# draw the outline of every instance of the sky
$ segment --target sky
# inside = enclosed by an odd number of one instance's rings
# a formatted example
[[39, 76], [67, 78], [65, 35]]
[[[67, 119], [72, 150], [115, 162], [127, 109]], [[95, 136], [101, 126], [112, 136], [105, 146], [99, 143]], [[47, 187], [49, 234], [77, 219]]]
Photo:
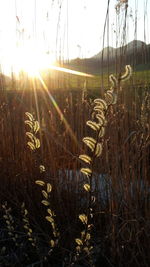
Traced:
[[[83, 58], [92, 56], [100, 52], [103, 46], [103, 39], [104, 25], [106, 14], [108, 0], [103, 1], [97, 0], [4, 0], [0, 0], [0, 59], [3, 64], [9, 61], [15, 60], [12, 55], [16, 57], [18, 48], [19, 48], [18, 58], [19, 58], [25, 47], [24, 54], [30, 50], [29, 57], [33, 51], [39, 54], [45, 54], [51, 56], [51, 60], [58, 58], [70, 59], [79, 57]], [[150, 20], [147, 15], [150, 14], [150, 0], [128, 0], [127, 34], [126, 39], [127, 42], [132, 41], [134, 39], [150, 42], [149, 29], [150, 31]], [[122, 35], [121, 31], [123, 26], [124, 8], [120, 9], [120, 14], [117, 16], [115, 7], [118, 2], [117, 0], [110, 0], [109, 11], [109, 21], [106, 26], [106, 32], [104, 42], [104, 46], [111, 46], [115, 47], [120, 45]], [[147, 14], [143, 16], [147, 5]], [[145, 24], [145, 36], [144, 33], [144, 22]], [[136, 23], [135, 17], [137, 17], [137, 21]]]

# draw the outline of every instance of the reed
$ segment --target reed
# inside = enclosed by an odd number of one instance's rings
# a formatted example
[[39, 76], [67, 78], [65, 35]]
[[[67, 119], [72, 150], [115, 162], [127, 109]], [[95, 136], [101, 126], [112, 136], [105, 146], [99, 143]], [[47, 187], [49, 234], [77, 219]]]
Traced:
[[[2, 220], [0, 238], [2, 246], [0, 254], [0, 262], [3, 266], [10, 265], [14, 262], [24, 266], [48, 264], [52, 266], [68, 266], [79, 264], [86, 266], [98, 265], [109, 266], [124, 266], [125, 261], [127, 266], [148, 266], [149, 258], [148, 248], [149, 244], [149, 198], [150, 194], [149, 177], [150, 166], [149, 161], [149, 144], [150, 140], [149, 133], [149, 87], [138, 88], [124, 84], [121, 86], [121, 77], [110, 76], [112, 88], [105, 91], [105, 100], [101, 99], [103, 94], [87, 96], [77, 91], [50, 91], [55, 101], [55, 105], [45, 91], [37, 89], [39, 85], [35, 84], [34, 90], [14, 91], [1, 91], [0, 104], [0, 118], [1, 122], [0, 131], [0, 172], [1, 176], [0, 197], [2, 205], [6, 202], [13, 212], [8, 215], [10, 224], [6, 223], [6, 212], [4, 206], [1, 206], [1, 216], [5, 216]], [[11, 242], [17, 242], [20, 246], [13, 246]], [[130, 67], [126, 67], [126, 71], [130, 74]], [[20, 203], [25, 203], [20, 210]], [[8, 240], [9, 231], [11, 235]], [[128, 75], [124, 74], [123, 79]], [[82, 144], [83, 138], [84, 148]]]

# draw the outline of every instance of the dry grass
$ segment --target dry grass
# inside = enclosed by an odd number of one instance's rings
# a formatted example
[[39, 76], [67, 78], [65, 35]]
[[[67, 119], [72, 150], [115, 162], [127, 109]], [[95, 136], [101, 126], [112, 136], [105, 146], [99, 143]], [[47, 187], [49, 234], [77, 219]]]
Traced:
[[[9, 239], [8, 244], [4, 241], [8, 238], [4, 219], [2, 221], [0, 239], [3, 247], [7, 247], [6, 251], [1, 251], [0, 259], [3, 265], [10, 266], [14, 261], [25, 266], [35, 262], [40, 265], [45, 259], [53, 266], [67, 266], [71, 260], [75, 246], [75, 239], [82, 230], [82, 226], [78, 220], [78, 215], [86, 211], [87, 195], [83, 188], [84, 177], [78, 172], [81, 165], [78, 156], [84, 152], [82, 138], [91, 134], [86, 126], [86, 121], [90, 118], [93, 107], [90, 98], [83, 100], [82, 92], [72, 91], [56, 91], [51, 92], [60, 109], [61, 113], [56, 108], [56, 104], [52, 102], [46, 92], [34, 89], [34, 90], [15, 91], [0, 91], [0, 175], [1, 179], [0, 186], [0, 197], [1, 203], [7, 201], [12, 210], [13, 220], [16, 224], [16, 231], [19, 236], [17, 242], [23, 244], [21, 249], [12, 246], [13, 241]], [[98, 265], [107, 266], [148, 266], [149, 258], [149, 228], [150, 216], [149, 212], [150, 184], [149, 178], [150, 168], [149, 158], [150, 154], [149, 117], [149, 87], [142, 88], [128, 87], [124, 86], [118, 93], [118, 103], [109, 110], [103, 153], [101, 157], [96, 160], [94, 168], [94, 193], [96, 200], [93, 210], [94, 219], [93, 220], [94, 226], [91, 240], [94, 247], [94, 257]], [[51, 235], [50, 225], [45, 220], [46, 212], [41, 205], [41, 191], [35, 184], [35, 180], [43, 179], [52, 185], [51, 200], [52, 207], [56, 214], [56, 220], [60, 233], [59, 247], [48, 256], [49, 247], [48, 242]], [[42, 146], [37, 151], [33, 152], [26, 145], [27, 141], [26, 134], [27, 128], [24, 123], [26, 111], [31, 112], [39, 121], [41, 129], [38, 135]], [[27, 232], [22, 231], [21, 213], [20, 206], [24, 201], [29, 213], [29, 220], [38, 244], [39, 250], [38, 252], [25, 242]], [[46, 172], [44, 176], [39, 170], [39, 164], [46, 166]], [[82, 258], [82, 263], [87, 267], [86, 256]]]

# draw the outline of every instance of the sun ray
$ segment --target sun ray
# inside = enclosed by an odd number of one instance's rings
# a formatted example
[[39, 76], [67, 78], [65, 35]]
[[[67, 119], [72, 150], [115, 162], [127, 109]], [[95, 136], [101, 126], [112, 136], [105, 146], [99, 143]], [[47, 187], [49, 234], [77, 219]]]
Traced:
[[11, 76], [12, 71], [18, 78], [21, 71], [22, 73], [22, 71], [26, 73], [31, 77], [38, 77], [38, 73], [39, 73], [45, 70], [51, 70], [58, 71], [75, 75], [80, 76], [93, 78], [95, 76], [93, 75], [78, 71], [63, 67], [57, 66], [55, 56], [51, 53], [48, 54], [43, 51], [45, 51], [43, 46], [35, 42], [31, 41], [27, 41], [22, 44], [21, 43], [17, 46], [12, 46], [10, 50], [6, 52], [8, 56], [4, 55], [1, 60], [2, 66], [7, 75]]
[[48, 69], [51, 69], [67, 73], [76, 75], [86, 77], [94, 77], [94, 75], [89, 74], [82, 72], [77, 71], [62, 67], [54, 66], [56, 65], [52, 65], [48, 67], [50, 68]]
[[63, 120], [62, 120], [66, 128], [66, 131], [67, 129], [72, 139], [75, 143], [78, 147], [79, 146], [78, 141], [76, 137], [69, 124], [64, 116], [57, 103], [48, 89], [48, 88], [42, 78], [40, 74], [39, 73], [38, 78], [40, 81], [44, 89], [48, 95], [52, 103], [60, 117], [61, 118], [63, 118]]

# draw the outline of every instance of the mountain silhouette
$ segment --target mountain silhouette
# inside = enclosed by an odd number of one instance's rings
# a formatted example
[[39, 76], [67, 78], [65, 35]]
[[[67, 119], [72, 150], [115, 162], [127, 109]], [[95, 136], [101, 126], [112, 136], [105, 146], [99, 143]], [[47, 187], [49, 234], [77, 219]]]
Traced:
[[69, 61], [71, 62], [66, 66], [74, 69], [78, 69], [80, 71], [85, 71], [90, 72], [94, 74], [99, 73], [99, 70], [103, 68], [104, 70], [109, 68], [111, 71], [118, 70], [122, 69], [126, 65], [130, 64], [134, 69], [134, 70], [138, 69], [140, 70], [149, 69], [150, 67], [150, 44], [147, 45], [145, 42], [138, 40], [133, 40], [127, 44], [117, 48], [114, 48], [110, 46], [104, 48], [98, 53], [90, 58], [88, 58], [80, 59], [80, 58]]
[[129, 42], [127, 45], [119, 47], [120, 48], [107, 47], [102, 49], [102, 51], [101, 51], [97, 54], [92, 57], [92, 58], [97, 59], [102, 59], [103, 57], [103, 60], [108, 59], [108, 57], [111, 59], [115, 57], [116, 55], [121, 56], [121, 55], [123, 52], [129, 54], [133, 53], [134, 51], [138, 52], [143, 49], [146, 49], [147, 45], [142, 41], [136, 40], [132, 40], [134, 41]]

